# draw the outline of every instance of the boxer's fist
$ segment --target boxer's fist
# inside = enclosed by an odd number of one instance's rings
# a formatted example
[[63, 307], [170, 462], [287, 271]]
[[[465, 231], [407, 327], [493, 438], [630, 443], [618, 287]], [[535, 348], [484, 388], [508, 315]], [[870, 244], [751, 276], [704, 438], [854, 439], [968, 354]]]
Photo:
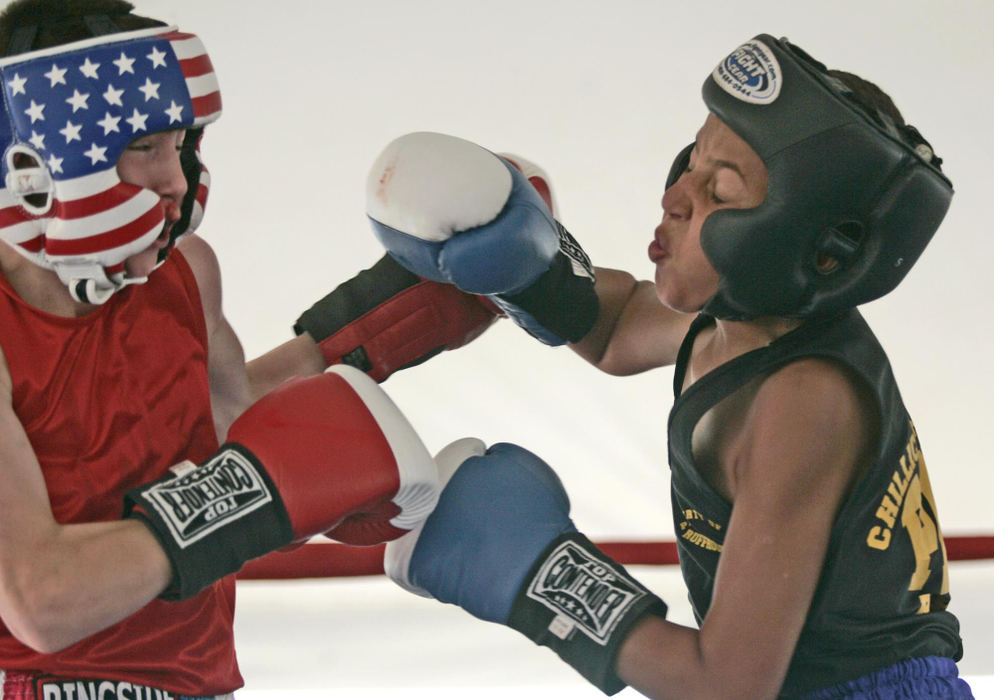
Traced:
[[[452, 284], [467, 292], [489, 296], [497, 306], [538, 339], [553, 345], [580, 340], [596, 321], [598, 306], [589, 259], [569, 233], [554, 218], [547, 203], [528, 177], [510, 162], [468, 141], [440, 134], [421, 132], [400, 137], [387, 146], [372, 166], [367, 183], [367, 212], [375, 234], [393, 257], [418, 276]], [[537, 182], [549, 184], [543, 173], [532, 178]]]
[[227, 441], [214, 457], [202, 464], [184, 463], [173, 468], [168, 476], [130, 491], [126, 497], [126, 515], [142, 519], [158, 538], [173, 565], [174, 581], [161, 597], [175, 599], [188, 597], [221, 577], [237, 571], [248, 560], [320, 533], [346, 543], [366, 545], [393, 539], [412, 529], [431, 511], [437, 500], [439, 485], [435, 463], [402, 414], [374, 381], [354, 368], [338, 366], [321, 375], [290, 380], [256, 402], [232, 424]]
[[521, 172], [540, 196], [554, 219], [559, 220], [558, 207], [550, 178], [543, 168], [519, 155], [503, 152], [497, 155]]
[[329, 366], [342, 363], [356, 367], [380, 383], [394, 372], [420, 363], [443, 351], [461, 347], [482, 334], [498, 318], [499, 310], [484, 297], [468, 294], [451, 285], [421, 278], [404, 268], [388, 255], [384, 255], [377, 263], [336, 288], [301, 314], [294, 327], [297, 334], [307, 332], [316, 343]]
[[624, 687], [613, 670], [616, 653], [632, 625], [646, 613], [665, 616], [666, 606], [576, 530], [569, 515], [570, 502], [556, 474], [537, 456], [520, 447], [502, 442], [486, 450], [478, 440], [465, 440], [453, 444], [436, 457], [444, 479], [452, 471], [435, 510], [421, 526], [386, 546], [384, 569], [393, 580], [408, 590], [459, 606], [481, 619], [508, 625], [539, 644], [548, 646], [604, 692], [612, 693]]

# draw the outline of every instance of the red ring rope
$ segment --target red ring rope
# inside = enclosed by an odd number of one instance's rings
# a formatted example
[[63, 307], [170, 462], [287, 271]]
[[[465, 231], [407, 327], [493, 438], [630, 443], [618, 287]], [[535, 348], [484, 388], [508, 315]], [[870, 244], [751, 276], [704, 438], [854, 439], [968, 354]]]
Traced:
[[[383, 545], [368, 547], [353, 547], [318, 539], [289, 552], [276, 552], [250, 562], [237, 574], [240, 579], [286, 579], [378, 575], [383, 574]], [[678, 563], [676, 543], [672, 541], [639, 542], [629, 541], [598, 542], [599, 547], [608, 555], [620, 563], [628, 565], [670, 565]], [[948, 560], [953, 561], [994, 559], [994, 536], [952, 536], [945, 538]]]

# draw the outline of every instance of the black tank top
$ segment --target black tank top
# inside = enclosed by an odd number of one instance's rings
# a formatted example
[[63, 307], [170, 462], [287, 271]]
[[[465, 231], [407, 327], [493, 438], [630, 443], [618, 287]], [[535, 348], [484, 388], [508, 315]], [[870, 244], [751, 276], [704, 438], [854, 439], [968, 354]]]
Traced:
[[674, 380], [675, 402], [669, 417], [669, 460], [672, 473], [671, 496], [682, 572], [698, 622], [708, 613], [721, 548], [733, 506], [709, 486], [697, 469], [691, 453], [692, 431], [705, 412], [751, 379], [772, 372], [799, 358], [814, 356], [832, 359], [864, 382], [875, 398], [881, 419], [879, 441], [874, 463], [843, 505], [833, 526], [824, 567], [783, 687], [783, 697], [791, 697], [853, 679], [906, 658], [936, 655], [959, 659], [963, 654], [957, 619], [946, 609], [950, 600], [946, 555], [936, 514], [935, 504], [915, 428], [903, 403], [885, 353], [858, 311], [852, 310], [831, 317], [811, 319], [767, 346], [747, 353], [715, 369], [681, 393], [694, 337], [715, 320], [703, 315], [695, 320], [678, 355]]

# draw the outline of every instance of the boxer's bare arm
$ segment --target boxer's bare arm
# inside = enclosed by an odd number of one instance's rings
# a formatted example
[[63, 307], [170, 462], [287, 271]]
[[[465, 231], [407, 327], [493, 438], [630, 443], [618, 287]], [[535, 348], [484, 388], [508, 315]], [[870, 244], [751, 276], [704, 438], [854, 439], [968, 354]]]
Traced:
[[676, 312], [666, 307], [657, 299], [654, 285], [647, 281], [638, 281], [628, 272], [597, 267], [595, 288], [599, 301], [599, 311], [597, 320], [590, 332], [578, 343], [570, 345], [571, 349], [599, 369], [609, 374], [623, 376], [635, 374], [675, 363], [680, 346], [695, 315]]
[[186, 258], [196, 278], [204, 312], [208, 336], [208, 364], [212, 410], [219, 442], [223, 442], [231, 423], [253, 402], [253, 395], [246, 370], [244, 353], [240, 341], [223, 313], [220, 268], [214, 251], [204, 239], [196, 235], [191, 235], [184, 238], [178, 246]]
[[55, 652], [136, 612], [166, 587], [172, 574], [169, 562], [152, 533], [135, 520], [66, 525], [55, 522], [42, 472], [23, 427], [13, 409], [10, 374], [0, 354], [0, 617], [15, 637], [28, 646], [43, 652]]
[[322, 373], [326, 368], [327, 364], [317, 343], [305, 332], [248, 362], [246, 366], [252, 399], [253, 401], [264, 395], [286, 380], [296, 376], [309, 376]]

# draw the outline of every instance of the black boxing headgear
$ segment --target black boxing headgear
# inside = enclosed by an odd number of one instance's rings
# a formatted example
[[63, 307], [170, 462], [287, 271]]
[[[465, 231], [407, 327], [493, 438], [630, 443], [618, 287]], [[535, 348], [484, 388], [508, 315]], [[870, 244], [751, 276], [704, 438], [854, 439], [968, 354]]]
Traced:
[[[929, 145], [912, 126], [897, 126], [892, 119], [872, 107], [860, 103], [849, 88], [799, 48], [769, 35], [760, 35], [742, 45], [720, 63], [704, 83], [703, 96], [707, 108], [749, 144], [765, 163], [768, 173], [767, 197], [759, 206], [747, 210], [723, 209], [710, 214], [702, 226], [701, 247], [720, 277], [719, 290], [701, 309], [721, 319], [747, 319], [765, 315], [803, 317], [850, 308], [882, 296], [896, 287], [922, 253], [948, 210], [953, 191]], [[666, 187], [671, 186], [685, 169], [690, 153], [690, 146], [677, 156]], [[825, 258], [835, 260], [835, 266], [818, 266]]]

